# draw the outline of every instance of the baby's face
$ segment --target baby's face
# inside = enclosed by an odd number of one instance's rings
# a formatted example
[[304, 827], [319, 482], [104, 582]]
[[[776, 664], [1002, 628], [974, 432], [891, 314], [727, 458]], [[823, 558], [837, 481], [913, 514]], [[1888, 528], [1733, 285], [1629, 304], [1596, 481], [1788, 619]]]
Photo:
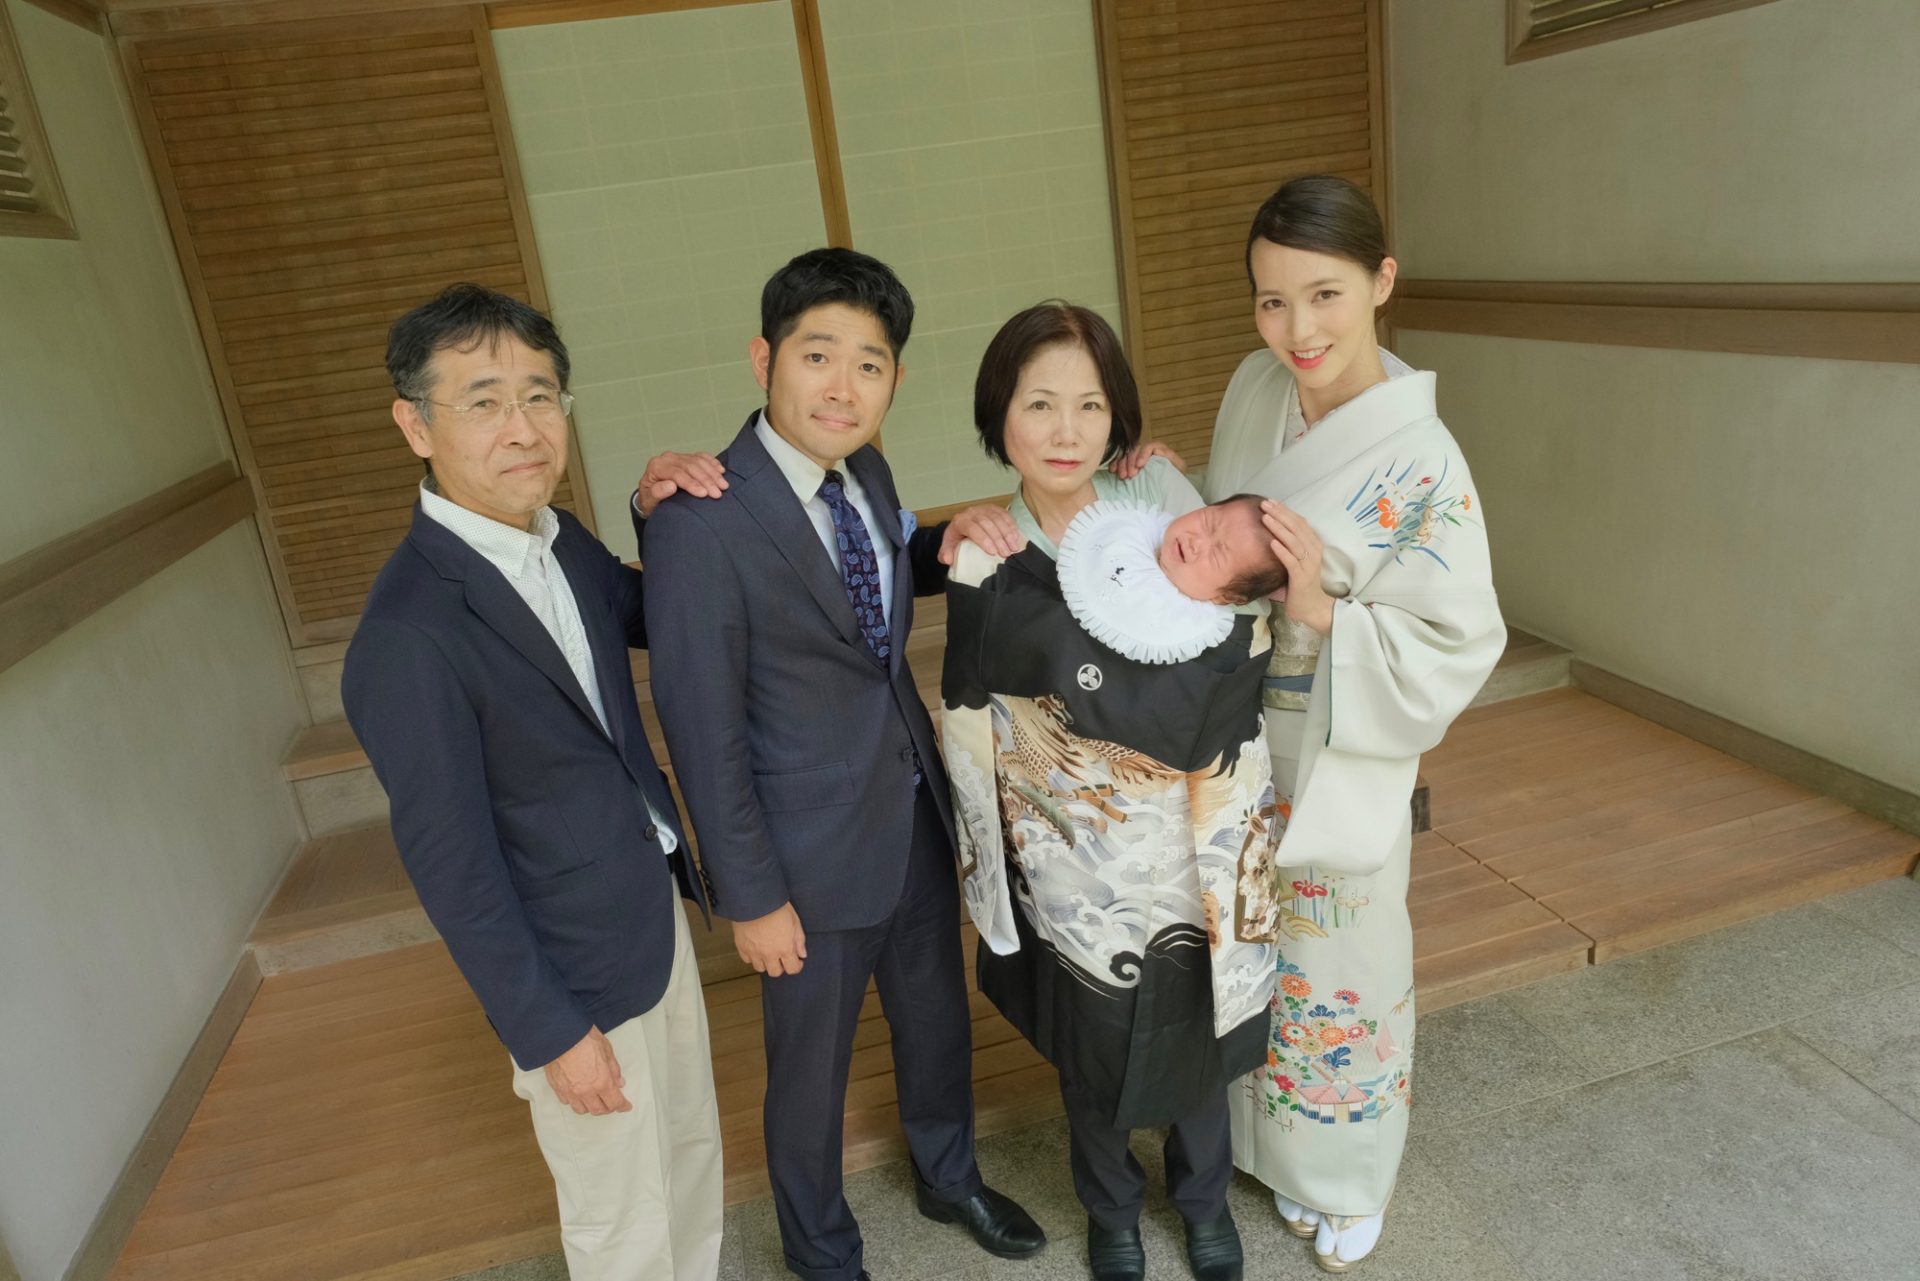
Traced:
[[1159, 564], [1177, 590], [1188, 597], [1220, 604], [1239, 603], [1226, 596], [1228, 586], [1247, 573], [1255, 572], [1272, 562], [1270, 538], [1255, 503], [1231, 500], [1199, 508], [1175, 519], [1168, 528], [1158, 554]]

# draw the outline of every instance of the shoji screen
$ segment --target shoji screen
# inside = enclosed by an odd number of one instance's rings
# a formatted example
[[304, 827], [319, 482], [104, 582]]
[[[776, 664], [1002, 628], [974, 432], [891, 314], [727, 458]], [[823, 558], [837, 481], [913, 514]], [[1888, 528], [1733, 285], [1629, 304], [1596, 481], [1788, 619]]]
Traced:
[[767, 276], [792, 255], [826, 242], [793, 13], [787, 0], [497, 30], [494, 35], [553, 311], [575, 361], [576, 417], [602, 536], [618, 551], [633, 553], [627, 499], [648, 457], [660, 450], [720, 450], [762, 399], [747, 362], [747, 343], [758, 330], [758, 293]]
[[999, 324], [1022, 307], [1055, 295], [1091, 306], [1119, 325], [1119, 292], [1102, 129], [1098, 62], [1091, 5], [1084, 0], [821, 0], [820, 9], [854, 246], [892, 263], [915, 296], [919, 315], [905, 361], [908, 376], [884, 429], [885, 450], [908, 506], [928, 506], [1011, 492], [1011, 475], [985, 459], [975, 440], [971, 413], [973, 380], [981, 353]]

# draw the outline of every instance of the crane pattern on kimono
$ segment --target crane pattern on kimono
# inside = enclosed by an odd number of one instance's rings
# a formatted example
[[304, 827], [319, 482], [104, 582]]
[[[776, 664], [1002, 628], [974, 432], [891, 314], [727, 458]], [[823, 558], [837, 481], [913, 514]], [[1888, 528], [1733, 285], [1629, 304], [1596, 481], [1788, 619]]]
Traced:
[[1367, 542], [1370, 548], [1390, 551], [1398, 564], [1406, 553], [1418, 552], [1429, 556], [1445, 570], [1452, 570], [1439, 551], [1448, 528], [1465, 525], [1476, 504], [1468, 492], [1447, 493], [1452, 461], [1443, 458], [1436, 472], [1423, 470], [1419, 458], [1402, 464], [1398, 458], [1375, 471], [1355, 492], [1344, 508], [1366, 536], [1382, 540]]

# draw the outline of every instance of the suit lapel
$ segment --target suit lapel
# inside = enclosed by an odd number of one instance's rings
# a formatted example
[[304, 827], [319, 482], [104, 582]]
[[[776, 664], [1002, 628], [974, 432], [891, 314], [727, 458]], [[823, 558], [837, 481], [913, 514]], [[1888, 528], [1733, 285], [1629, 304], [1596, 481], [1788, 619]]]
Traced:
[[451, 531], [424, 514], [416, 502], [409, 539], [444, 578], [462, 582], [465, 599], [470, 609], [555, 685], [596, 727], [599, 723], [586, 696], [552, 637], [500, 572]]
[[753, 426], [758, 414], [750, 418], [727, 452], [726, 466], [738, 479], [732, 490], [845, 640], [864, 645], [844, 583], [791, 485], [757, 439]]

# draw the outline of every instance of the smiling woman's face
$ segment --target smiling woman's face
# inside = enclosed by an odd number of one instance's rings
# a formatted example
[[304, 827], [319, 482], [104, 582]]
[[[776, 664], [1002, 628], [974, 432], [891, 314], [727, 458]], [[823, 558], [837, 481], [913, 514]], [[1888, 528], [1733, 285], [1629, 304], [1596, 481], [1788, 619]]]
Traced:
[[1076, 343], [1045, 348], [1034, 355], [1022, 369], [1005, 421], [1004, 443], [1009, 461], [1022, 478], [1023, 488], [1066, 499], [1087, 488], [1107, 452], [1112, 428], [1111, 408], [1096, 365], [1089, 353]]

